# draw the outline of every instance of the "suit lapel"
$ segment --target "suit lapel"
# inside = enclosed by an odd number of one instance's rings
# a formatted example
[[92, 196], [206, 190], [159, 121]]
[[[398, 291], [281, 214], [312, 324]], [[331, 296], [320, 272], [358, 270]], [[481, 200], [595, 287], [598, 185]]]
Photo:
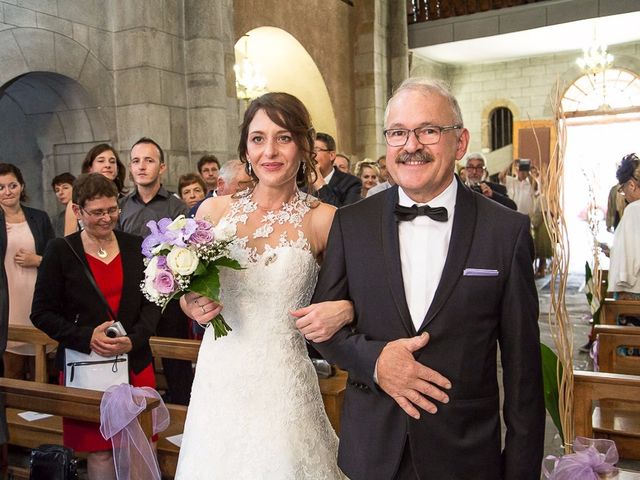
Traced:
[[398, 201], [398, 187], [394, 186], [387, 191], [386, 199], [382, 212], [381, 226], [382, 230], [381, 235], [383, 247], [383, 256], [385, 263], [389, 288], [403, 325], [411, 337], [415, 335], [415, 328], [410, 315], [406, 300], [403, 281], [399, 246], [398, 227], [393, 211], [395, 205]]
[[423, 322], [417, 332], [421, 332], [434, 318], [444, 305], [461, 276], [473, 241], [473, 233], [475, 229], [477, 205], [472, 193], [456, 178], [458, 185], [454, 219], [447, 257], [439, 284], [432, 302]]

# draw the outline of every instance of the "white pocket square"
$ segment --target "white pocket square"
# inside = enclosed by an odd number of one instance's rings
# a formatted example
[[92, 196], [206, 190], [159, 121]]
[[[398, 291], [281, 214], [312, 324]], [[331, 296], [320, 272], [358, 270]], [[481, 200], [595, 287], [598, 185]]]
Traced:
[[492, 269], [467, 268], [463, 272], [463, 276], [470, 276], [487, 277], [491, 277], [498, 276], [499, 274], [498, 270]]

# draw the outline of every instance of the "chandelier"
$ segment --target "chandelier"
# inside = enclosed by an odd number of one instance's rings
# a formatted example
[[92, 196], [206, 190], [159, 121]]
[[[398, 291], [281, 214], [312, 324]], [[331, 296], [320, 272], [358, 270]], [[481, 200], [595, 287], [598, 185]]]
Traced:
[[598, 44], [596, 43], [591, 46], [583, 50], [583, 56], [576, 59], [576, 62], [583, 72], [587, 74], [597, 74], [603, 72], [610, 67], [615, 57], [607, 52], [607, 46], [603, 44]]
[[244, 35], [244, 46], [242, 54], [243, 56], [239, 63], [236, 63], [233, 68], [235, 73], [237, 98], [246, 100], [250, 100], [259, 96], [266, 92], [267, 80], [262, 71], [261, 66], [252, 62], [248, 56], [248, 39], [249, 35]]

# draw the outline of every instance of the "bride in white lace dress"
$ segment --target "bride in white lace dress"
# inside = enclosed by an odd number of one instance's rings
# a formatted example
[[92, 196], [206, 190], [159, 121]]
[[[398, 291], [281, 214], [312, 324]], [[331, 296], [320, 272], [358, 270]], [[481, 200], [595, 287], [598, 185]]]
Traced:
[[[243, 122], [239, 152], [256, 184], [254, 189], [237, 195], [209, 199], [199, 208], [197, 216], [236, 229], [236, 239], [232, 245], [232, 253], [246, 269], [241, 270], [221, 269], [221, 303], [190, 293], [182, 298], [182, 307], [188, 315], [204, 325], [222, 310], [232, 330], [227, 336], [214, 341], [212, 328], [207, 328], [200, 350], [178, 463], [176, 478], [185, 480], [210, 479], [344, 479], [337, 465], [337, 438], [325, 414], [315, 370], [308, 357], [303, 335], [296, 328], [292, 311], [308, 305], [316, 283], [318, 264], [325, 247], [334, 209], [298, 191], [296, 180], [306, 179], [307, 186], [316, 179], [312, 154], [314, 135], [306, 109], [296, 97], [281, 93], [269, 93], [255, 100], [248, 108]], [[310, 307], [333, 312], [332, 322], [321, 324], [313, 321], [313, 314], [303, 332], [310, 338], [334, 333], [352, 318], [351, 305], [345, 302], [331, 302]]]

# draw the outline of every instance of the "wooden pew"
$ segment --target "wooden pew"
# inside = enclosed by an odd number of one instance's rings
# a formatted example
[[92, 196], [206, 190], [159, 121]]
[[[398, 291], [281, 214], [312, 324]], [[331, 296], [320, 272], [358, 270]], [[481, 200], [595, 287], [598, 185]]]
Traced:
[[8, 330], [8, 340], [13, 341], [18, 341], [28, 343], [35, 346], [35, 381], [38, 382], [46, 383], [48, 379], [47, 374], [47, 349], [51, 349], [57, 347], [58, 343], [43, 332], [35, 327], [25, 326], [9, 325]]
[[602, 304], [600, 319], [600, 323], [603, 325], [616, 325], [618, 315], [627, 315], [640, 316], [640, 301], [636, 300], [615, 300], [612, 298], [605, 298]]
[[[61, 386], [36, 382], [4, 378], [0, 378], [0, 393], [4, 394], [4, 400], [7, 410], [20, 411], [28, 410], [55, 415], [48, 419], [36, 421], [32, 425], [29, 445], [22, 445], [32, 448], [45, 443], [51, 443], [62, 444], [62, 428], [61, 417], [100, 423], [100, 404], [103, 392]], [[152, 410], [160, 404], [158, 399], [147, 399], [147, 406], [138, 418], [141, 426], [146, 435], [151, 436], [152, 432]], [[59, 429], [52, 428], [42, 429], [42, 422], [55, 418]], [[19, 478], [24, 478], [24, 469], [9, 467], [10, 472]], [[10, 428], [10, 443], [15, 444], [12, 433]], [[28, 426], [30, 422], [23, 421]]]
[[[166, 404], [172, 418], [169, 428], [161, 434], [157, 445], [158, 449], [158, 458], [163, 475], [174, 476], [179, 452], [179, 448], [170, 442], [166, 438], [183, 432], [186, 415], [187, 407], [180, 405]], [[339, 370], [336, 375], [326, 379], [319, 379], [320, 388], [327, 415], [337, 434], [339, 434], [340, 418], [346, 384], [347, 373]], [[184, 339], [157, 337], [151, 337], [149, 342], [154, 358], [171, 358], [196, 362], [201, 341]]]
[[640, 346], [640, 329], [633, 327], [600, 325], [595, 327], [599, 345], [598, 355], [600, 372], [590, 372], [574, 371], [574, 420], [575, 434], [588, 437], [607, 438], [615, 441], [621, 458], [640, 459], [640, 357], [619, 355], [618, 348], [624, 346], [631, 347]]

